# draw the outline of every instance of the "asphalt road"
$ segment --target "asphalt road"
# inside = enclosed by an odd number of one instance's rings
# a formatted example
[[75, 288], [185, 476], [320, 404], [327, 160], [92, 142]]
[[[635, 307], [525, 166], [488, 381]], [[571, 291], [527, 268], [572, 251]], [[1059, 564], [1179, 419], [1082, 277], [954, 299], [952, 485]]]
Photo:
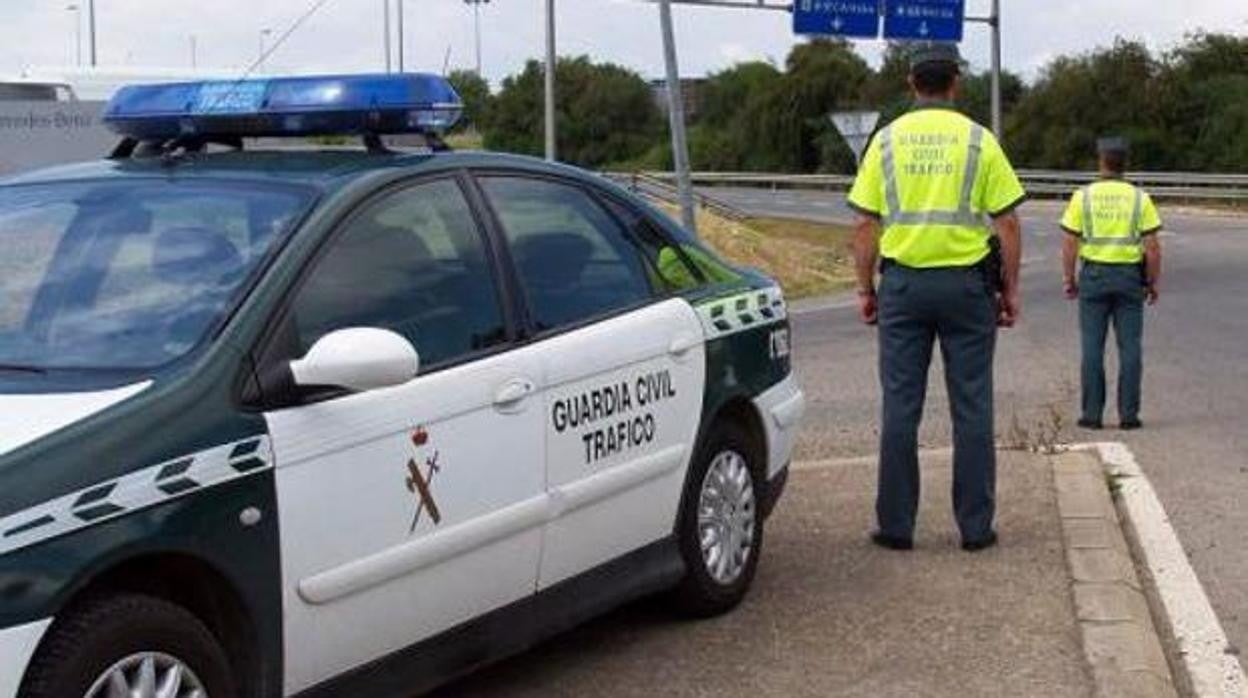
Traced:
[[904, 554], [878, 549], [867, 541], [874, 503], [874, 465], [866, 460], [826, 463], [793, 471], [790, 488], [768, 524], [757, 578], [749, 596], [736, 611], [708, 621], [681, 620], [652, 599], [632, 604], [434, 693], [437, 698], [579, 698], [583, 696], [725, 698], [903, 698], [962, 698], [1018, 695], [1033, 698], [1076, 698], [1093, 695], [1092, 681], [1084, 662], [1065, 559], [1050, 462], [1044, 457], [1010, 451], [1001, 455], [1016, 476], [1002, 483], [1000, 528], [1013, 544], [973, 556], [960, 551], [947, 496], [952, 474], [948, 455], [933, 454], [925, 473], [921, 514], [930, 525], [917, 537], [915, 551]]
[[[1248, 652], [1248, 468], [1248, 217], [1204, 215], [1188, 210], [1163, 209], [1166, 271], [1160, 304], [1146, 313], [1143, 432], [1090, 432], [1071, 427], [1077, 415], [1079, 355], [1076, 308], [1061, 295], [1059, 204], [1033, 201], [1021, 209], [1026, 229], [1023, 324], [1001, 335], [997, 365], [997, 422], [1001, 440], [1046, 438], [1049, 432], [1058, 430], [1062, 441], [1122, 440], [1129, 445], [1154, 483], [1234, 646]], [[796, 363], [810, 400], [798, 458], [870, 454], [876, 450], [878, 399], [874, 333], [858, 323], [852, 296], [797, 304], [794, 323]], [[848, 222], [842, 194], [713, 189], [708, 192], [756, 214]], [[928, 447], [950, 444], [946, 397], [937, 359], [920, 441]], [[1117, 424], [1112, 403], [1105, 414], [1107, 424]], [[1004, 468], [1000, 478], [1012, 477]]]

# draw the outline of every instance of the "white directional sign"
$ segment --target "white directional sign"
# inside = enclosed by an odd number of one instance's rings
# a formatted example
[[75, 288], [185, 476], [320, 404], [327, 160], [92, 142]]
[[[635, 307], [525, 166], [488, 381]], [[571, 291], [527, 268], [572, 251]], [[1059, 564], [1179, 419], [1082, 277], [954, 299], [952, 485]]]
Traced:
[[855, 155], [856, 160], [859, 164], [871, 136], [879, 120], [880, 113], [872, 111], [847, 111], [832, 113], [831, 119], [840, 134]]

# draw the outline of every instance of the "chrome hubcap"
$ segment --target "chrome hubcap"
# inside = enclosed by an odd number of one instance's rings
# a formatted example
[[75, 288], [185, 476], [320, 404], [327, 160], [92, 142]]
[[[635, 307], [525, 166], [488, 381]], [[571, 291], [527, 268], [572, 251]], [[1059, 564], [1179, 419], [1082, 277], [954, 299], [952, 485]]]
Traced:
[[144, 652], [125, 658], [103, 673], [86, 693], [84, 698], [207, 698], [208, 694], [192, 670], [180, 660], [167, 654], [152, 652]]
[[719, 584], [728, 585], [736, 581], [742, 574], [752, 553], [755, 531], [756, 510], [751, 475], [745, 459], [735, 451], [724, 451], [715, 456], [703, 480], [700, 495], [698, 513], [698, 528], [704, 564], [709, 575]]

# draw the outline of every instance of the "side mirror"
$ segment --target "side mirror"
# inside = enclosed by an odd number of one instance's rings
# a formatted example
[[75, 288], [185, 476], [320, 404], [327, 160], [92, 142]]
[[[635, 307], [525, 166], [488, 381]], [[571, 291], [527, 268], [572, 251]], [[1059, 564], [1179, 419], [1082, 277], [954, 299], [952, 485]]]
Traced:
[[349, 328], [331, 332], [315, 342], [304, 358], [290, 362], [290, 369], [296, 386], [306, 388], [325, 387], [346, 389], [359, 392], [400, 385], [415, 378], [419, 369], [418, 353], [408, 340], [393, 331], [374, 328]]

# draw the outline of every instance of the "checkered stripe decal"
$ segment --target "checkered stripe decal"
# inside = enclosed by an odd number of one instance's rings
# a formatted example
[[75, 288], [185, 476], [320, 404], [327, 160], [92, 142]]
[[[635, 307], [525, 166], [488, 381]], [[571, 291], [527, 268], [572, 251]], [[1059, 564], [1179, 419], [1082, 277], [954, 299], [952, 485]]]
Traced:
[[114, 518], [154, 506], [186, 494], [226, 483], [271, 468], [272, 458], [268, 436], [259, 436], [227, 444], [137, 471], [108, 482], [99, 484], [0, 519], [0, 555], [4, 554]]
[[783, 320], [787, 317], [787, 310], [781, 289], [773, 286], [768, 288], [746, 292], [731, 296], [706, 301], [699, 304], [697, 310], [709, 340]]

